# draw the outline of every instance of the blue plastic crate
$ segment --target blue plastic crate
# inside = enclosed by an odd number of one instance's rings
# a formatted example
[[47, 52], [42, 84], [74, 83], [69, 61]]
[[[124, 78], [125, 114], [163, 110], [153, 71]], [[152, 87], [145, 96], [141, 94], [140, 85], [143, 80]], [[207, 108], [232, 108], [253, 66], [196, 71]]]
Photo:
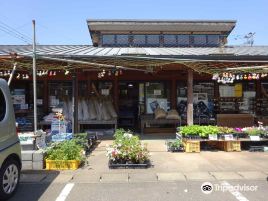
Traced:
[[72, 133], [60, 133], [62, 134], [58, 134], [52, 135], [51, 141], [54, 142], [59, 142], [69, 140], [71, 140], [73, 137]]

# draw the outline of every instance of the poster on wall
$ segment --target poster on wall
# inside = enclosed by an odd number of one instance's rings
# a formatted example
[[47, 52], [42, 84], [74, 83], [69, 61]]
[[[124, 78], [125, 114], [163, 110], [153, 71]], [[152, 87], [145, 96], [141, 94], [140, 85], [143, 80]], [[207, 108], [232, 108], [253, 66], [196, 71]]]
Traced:
[[148, 98], [147, 101], [147, 106], [146, 104], [147, 109], [147, 113], [153, 113], [154, 111], [158, 106], [162, 108], [166, 111], [167, 111], [169, 107], [168, 108], [168, 103], [167, 99], [163, 98]]

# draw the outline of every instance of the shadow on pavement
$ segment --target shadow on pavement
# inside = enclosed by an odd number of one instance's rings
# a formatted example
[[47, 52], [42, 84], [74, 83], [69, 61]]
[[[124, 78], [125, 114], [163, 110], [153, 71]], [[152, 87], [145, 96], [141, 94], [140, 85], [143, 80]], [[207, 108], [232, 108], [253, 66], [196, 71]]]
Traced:
[[16, 192], [13, 197], [8, 200], [13, 201], [35, 201], [39, 200], [49, 187], [56, 179], [60, 173], [59, 171], [50, 171], [42, 170], [38, 171], [31, 170], [27, 171], [22, 171], [21, 173], [21, 177], [19, 186]]

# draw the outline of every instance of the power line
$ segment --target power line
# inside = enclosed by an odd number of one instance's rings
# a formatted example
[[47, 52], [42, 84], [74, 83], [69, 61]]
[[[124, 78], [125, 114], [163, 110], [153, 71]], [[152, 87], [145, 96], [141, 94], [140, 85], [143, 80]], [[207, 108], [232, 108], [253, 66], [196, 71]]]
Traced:
[[3, 27], [4, 26], [18, 34], [22, 36], [28, 40], [32, 41], [31, 40], [31, 38], [24, 34], [20, 32], [8, 25], [1, 21], [0, 20], [0, 25], [1, 23]]
[[27, 39], [26, 41], [22, 36], [19, 36], [15, 34], [10, 31], [5, 29], [0, 26], [0, 30], [6, 33], [7, 34], [12, 36], [23, 41], [24, 42], [28, 44], [31, 44], [31, 41], [30, 43]]
[[27, 36], [19, 32], [13, 28], [6, 24], [0, 21], [0, 30], [20, 40], [21, 40], [27, 44], [31, 44], [31, 39]]

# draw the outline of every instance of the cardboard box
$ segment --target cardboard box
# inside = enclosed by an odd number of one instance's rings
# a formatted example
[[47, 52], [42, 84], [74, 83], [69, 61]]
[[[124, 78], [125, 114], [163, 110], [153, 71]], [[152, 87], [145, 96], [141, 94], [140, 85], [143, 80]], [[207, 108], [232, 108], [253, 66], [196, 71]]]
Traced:
[[25, 95], [12, 95], [12, 100], [13, 104], [25, 104]]

